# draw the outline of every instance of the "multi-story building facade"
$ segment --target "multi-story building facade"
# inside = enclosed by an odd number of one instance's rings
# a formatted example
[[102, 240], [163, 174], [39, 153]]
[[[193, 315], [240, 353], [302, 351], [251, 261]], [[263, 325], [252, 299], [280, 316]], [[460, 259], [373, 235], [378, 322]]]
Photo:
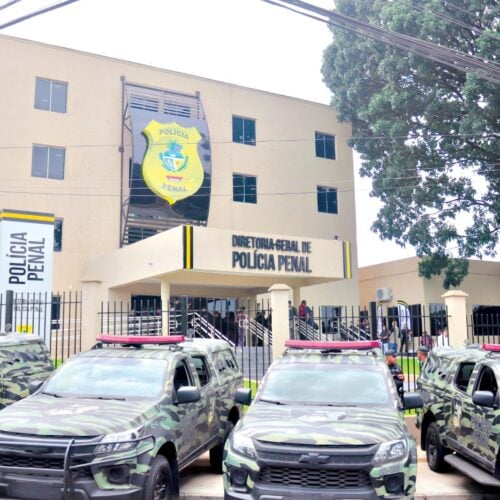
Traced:
[[[249, 294], [264, 292], [271, 283], [288, 283], [294, 290], [293, 299], [306, 298], [311, 304], [355, 305], [359, 303], [357, 264], [353, 161], [349, 140], [351, 125], [338, 123], [335, 110], [328, 106], [153, 67], [0, 35], [2, 77], [0, 103], [4, 125], [0, 129], [0, 209], [49, 213], [56, 217], [53, 290], [80, 290], [85, 283], [100, 283], [106, 290], [102, 298], [124, 298], [134, 293], [160, 295], [160, 285], [174, 268], [146, 274], [135, 267], [175, 259], [160, 249], [178, 241], [175, 226], [184, 225], [194, 232], [194, 265], [179, 267], [193, 272], [169, 280], [169, 294], [218, 295], [245, 288]], [[276, 259], [274, 269], [268, 261]]]

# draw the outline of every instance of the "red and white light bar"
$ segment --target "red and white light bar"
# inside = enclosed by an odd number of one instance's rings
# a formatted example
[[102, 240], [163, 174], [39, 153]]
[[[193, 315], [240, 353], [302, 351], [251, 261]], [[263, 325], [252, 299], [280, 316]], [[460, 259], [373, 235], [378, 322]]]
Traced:
[[483, 350], [485, 350], [493, 352], [500, 352], [500, 344], [483, 344], [482, 347]]
[[97, 336], [97, 342], [127, 345], [162, 344], [160, 345], [169, 344], [177, 344], [185, 341], [185, 337], [181, 335], [173, 336], [128, 336], [106, 335]]
[[367, 350], [375, 348], [381, 348], [381, 343], [378, 341], [319, 341], [297, 340], [287, 340], [285, 343], [285, 347], [299, 349], [319, 349], [323, 350], [327, 349], [340, 350]]

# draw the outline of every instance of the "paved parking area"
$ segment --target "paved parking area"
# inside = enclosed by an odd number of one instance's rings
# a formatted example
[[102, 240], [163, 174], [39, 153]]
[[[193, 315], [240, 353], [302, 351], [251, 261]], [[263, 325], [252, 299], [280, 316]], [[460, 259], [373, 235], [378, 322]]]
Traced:
[[[453, 471], [441, 474], [435, 473], [428, 468], [425, 457], [425, 453], [419, 450], [417, 477], [417, 488], [415, 499], [422, 500], [426, 499], [435, 500], [445, 499], [460, 500], [498, 500], [500, 496], [500, 491], [482, 487], [460, 473]], [[182, 473], [181, 482], [181, 499], [192, 500], [206, 500], [223, 499], [223, 490], [222, 477], [210, 472], [208, 453], [198, 460]]]

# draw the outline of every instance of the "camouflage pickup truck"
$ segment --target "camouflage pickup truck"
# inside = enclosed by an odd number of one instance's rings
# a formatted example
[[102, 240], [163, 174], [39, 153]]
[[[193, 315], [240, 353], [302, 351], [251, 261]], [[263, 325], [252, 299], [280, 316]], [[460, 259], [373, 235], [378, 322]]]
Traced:
[[224, 440], [239, 418], [241, 407], [234, 402], [235, 391], [242, 385], [242, 375], [228, 343], [217, 340], [202, 340], [184, 341], [184, 337], [119, 337], [105, 336], [94, 349], [72, 357], [63, 365], [29, 397], [10, 406], [0, 413], [0, 498], [15, 498], [39, 500], [78, 500], [91, 499], [150, 500], [169, 499], [179, 493], [179, 471], [209, 449], [213, 470], [221, 472]]
[[45, 345], [42, 338], [36, 336], [23, 334], [0, 334], [0, 409], [5, 407], [29, 395], [29, 383], [35, 380], [44, 380], [50, 375], [53, 370], [53, 365], [48, 350]]
[[436, 348], [431, 352], [418, 380], [418, 389], [422, 397], [424, 404], [417, 417], [417, 426], [421, 431], [421, 447], [425, 450], [429, 467], [436, 472], [444, 471], [451, 465], [481, 484], [500, 487], [500, 395], [498, 389], [500, 381], [500, 345], [485, 345], [463, 348], [446, 347]]
[[[383, 359], [379, 342], [330, 342], [288, 341], [285, 354], [271, 365], [256, 396], [244, 418], [236, 425], [225, 446], [224, 473], [225, 500], [230, 500], [310, 498], [327, 499], [341, 499], [412, 498], [415, 490], [417, 459], [416, 445], [405, 423], [403, 408], [392, 377]], [[404, 394], [405, 408], [412, 408], [421, 405], [420, 395]], [[248, 394], [240, 390], [235, 398], [243, 403], [248, 403]]]

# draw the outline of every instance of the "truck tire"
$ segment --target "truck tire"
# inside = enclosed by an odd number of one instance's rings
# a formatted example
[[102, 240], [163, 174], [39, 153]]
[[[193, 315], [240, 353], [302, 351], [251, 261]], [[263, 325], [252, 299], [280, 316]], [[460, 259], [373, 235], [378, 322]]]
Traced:
[[451, 451], [442, 444], [440, 437], [439, 430], [436, 422], [432, 422], [427, 429], [426, 438], [426, 456], [428, 465], [431, 470], [435, 472], [445, 472], [448, 468], [448, 464], [444, 461], [444, 457]]
[[172, 500], [172, 474], [169, 462], [165, 457], [158, 455], [153, 459], [149, 473], [146, 480], [144, 500]]
[[211, 471], [218, 474], [222, 474], [223, 453], [224, 447], [228, 437], [235, 425], [229, 420], [226, 425], [226, 429], [225, 436], [223, 442], [211, 448], [209, 453], [210, 457], [210, 465]]

